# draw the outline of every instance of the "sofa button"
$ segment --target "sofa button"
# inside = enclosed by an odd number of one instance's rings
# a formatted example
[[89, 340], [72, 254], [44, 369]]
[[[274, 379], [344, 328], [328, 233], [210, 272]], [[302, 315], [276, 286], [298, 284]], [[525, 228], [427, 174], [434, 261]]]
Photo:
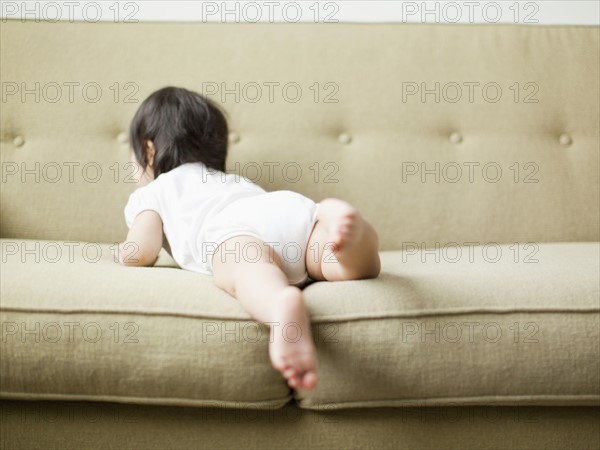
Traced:
[[463, 140], [463, 138], [461, 134], [457, 132], [452, 132], [449, 137], [449, 141], [454, 144], [457, 144], [462, 142]]
[[23, 146], [25, 141], [24, 140], [22, 136], [17, 136], [13, 139], [13, 143], [16, 147], [20, 147]]
[[559, 143], [564, 146], [568, 146], [568, 145], [572, 144], [572, 140], [570, 136], [568, 134], [564, 133], [559, 136]]
[[238, 133], [236, 132], [230, 132], [228, 136], [228, 139], [231, 144], [236, 144], [240, 142], [240, 137]]
[[347, 133], [341, 133], [338, 137], [339, 142], [343, 144], [348, 144], [352, 142], [352, 137]]
[[126, 132], [119, 132], [117, 136], [117, 141], [120, 143], [124, 144], [128, 142], [128, 136]]

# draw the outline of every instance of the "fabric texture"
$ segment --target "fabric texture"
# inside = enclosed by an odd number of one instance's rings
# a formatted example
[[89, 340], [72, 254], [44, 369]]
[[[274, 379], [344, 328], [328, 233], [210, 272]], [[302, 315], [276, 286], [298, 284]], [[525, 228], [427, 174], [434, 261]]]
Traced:
[[93, 450], [133, 448], [140, 449], [236, 449], [240, 448], [261, 449], [268, 448], [338, 450], [371, 448], [385, 450], [407, 449], [474, 450], [499, 448], [524, 449], [598, 449], [600, 409], [589, 407], [524, 407], [474, 406], [353, 409], [332, 411], [325, 408], [318, 411], [302, 410], [291, 402], [280, 409], [255, 410], [248, 409], [192, 408], [87, 402], [38, 401], [20, 402], [1, 400], [0, 405], [0, 444], [3, 448], [24, 450], [54, 448], [79, 450], [83, 448]]
[[[295, 394], [302, 409], [393, 406], [486, 405], [600, 405], [599, 296], [600, 246], [596, 243], [539, 244], [535, 263], [516, 263], [508, 245], [501, 248], [505, 257], [493, 263], [481, 260], [444, 261], [439, 253], [382, 252], [382, 273], [378, 279], [340, 282], [316, 282], [304, 289], [318, 355], [319, 384], [314, 391]], [[280, 407], [290, 399], [290, 390], [268, 359], [268, 329], [252, 320], [235, 299], [215, 286], [210, 276], [176, 269], [164, 251], [156, 268], [123, 267], [115, 263], [108, 246], [102, 245], [99, 258], [82, 244], [57, 259], [55, 242], [2, 240], [1, 320], [3, 324], [1, 397], [11, 399], [65, 399], [172, 405], [209, 405], [212, 401], [225, 408], [244, 405], [255, 408]], [[47, 256], [36, 261], [35, 254]], [[476, 256], [483, 248], [472, 249]]]

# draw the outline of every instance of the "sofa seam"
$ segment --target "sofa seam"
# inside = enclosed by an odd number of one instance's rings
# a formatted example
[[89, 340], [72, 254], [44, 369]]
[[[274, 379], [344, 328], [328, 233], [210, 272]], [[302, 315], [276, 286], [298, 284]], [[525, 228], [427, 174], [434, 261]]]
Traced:
[[65, 401], [96, 401], [132, 404], [152, 405], [202, 407], [209, 407], [213, 404], [220, 404], [219, 408], [230, 409], [239, 408], [240, 404], [250, 407], [276, 406], [282, 404], [274, 409], [279, 409], [293, 401], [293, 396], [289, 395], [280, 399], [252, 401], [242, 401], [203, 399], [191, 399], [172, 397], [163, 397], [104, 395], [88, 394], [62, 394], [21, 392], [7, 391], [0, 391], [0, 399], [13, 400], [26, 400], [28, 399], [42, 401], [48, 400]]
[[[396, 319], [420, 317], [465, 315], [488, 314], [503, 314], [534, 313], [546, 314], [561, 313], [586, 314], [591, 313], [600, 313], [600, 307], [568, 308], [490, 308], [443, 309], [434, 311], [420, 310], [382, 314], [335, 316], [311, 317], [311, 323], [329, 323], [384, 319]], [[159, 317], [177, 317], [195, 319], [225, 320], [240, 321], [256, 321], [249, 316], [245, 317], [235, 316], [231, 317], [221, 316], [212, 316], [172, 312], [158, 311], [112, 310], [70, 309], [66, 310], [45, 308], [36, 309], [30, 308], [17, 308], [13, 307], [5, 308], [0, 307], [0, 312], [43, 313], [62, 314], [135, 315]]]
[[[532, 403], [529, 405], [541, 405], [543, 401], [556, 401], [565, 400], [569, 401], [585, 400], [589, 402], [585, 405], [600, 405], [600, 395], [596, 394], [574, 394], [570, 395], [549, 394], [536, 395], [477, 396], [463, 397], [425, 397], [419, 398], [370, 400], [337, 402], [316, 402], [307, 404], [305, 399], [294, 397], [300, 408], [312, 410], [324, 409], [331, 410], [338, 410], [354, 408], [373, 408], [387, 406], [407, 407], [454, 406], [508, 406], [512, 405], [519, 406], [526, 406], [528, 400], [536, 403]], [[497, 403], [488, 403], [492, 399], [496, 399]], [[575, 404], [574, 406], [582, 406], [582, 404]]]

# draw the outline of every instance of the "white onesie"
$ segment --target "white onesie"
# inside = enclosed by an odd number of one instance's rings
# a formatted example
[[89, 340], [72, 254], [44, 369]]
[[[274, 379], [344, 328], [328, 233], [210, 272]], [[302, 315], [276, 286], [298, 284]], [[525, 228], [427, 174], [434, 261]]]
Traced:
[[[136, 216], [144, 210], [155, 210], [162, 218], [164, 234], [170, 246], [172, 257], [182, 269], [212, 275], [212, 255], [217, 246], [227, 239], [240, 235], [250, 235], [258, 238], [272, 246], [279, 257], [290, 284], [301, 286], [309, 280], [305, 262], [308, 240], [316, 220], [318, 204], [298, 193], [285, 190], [268, 192], [242, 176], [210, 169], [200, 162], [184, 164], [158, 177], [147, 185], [136, 189], [130, 196], [124, 212], [127, 225], [130, 229]], [[251, 261], [257, 256], [256, 248], [236, 248], [225, 243], [225, 249]]]

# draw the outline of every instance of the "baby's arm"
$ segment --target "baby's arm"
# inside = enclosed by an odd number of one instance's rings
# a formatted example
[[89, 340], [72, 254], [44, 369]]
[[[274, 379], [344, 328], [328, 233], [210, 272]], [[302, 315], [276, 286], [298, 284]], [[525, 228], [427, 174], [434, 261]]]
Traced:
[[120, 263], [126, 266], [152, 266], [155, 262], [162, 247], [163, 243], [163, 224], [159, 214], [155, 211], [151, 210], [146, 210], [137, 215], [128, 233], [127, 238], [123, 243], [119, 244], [117, 258]]

